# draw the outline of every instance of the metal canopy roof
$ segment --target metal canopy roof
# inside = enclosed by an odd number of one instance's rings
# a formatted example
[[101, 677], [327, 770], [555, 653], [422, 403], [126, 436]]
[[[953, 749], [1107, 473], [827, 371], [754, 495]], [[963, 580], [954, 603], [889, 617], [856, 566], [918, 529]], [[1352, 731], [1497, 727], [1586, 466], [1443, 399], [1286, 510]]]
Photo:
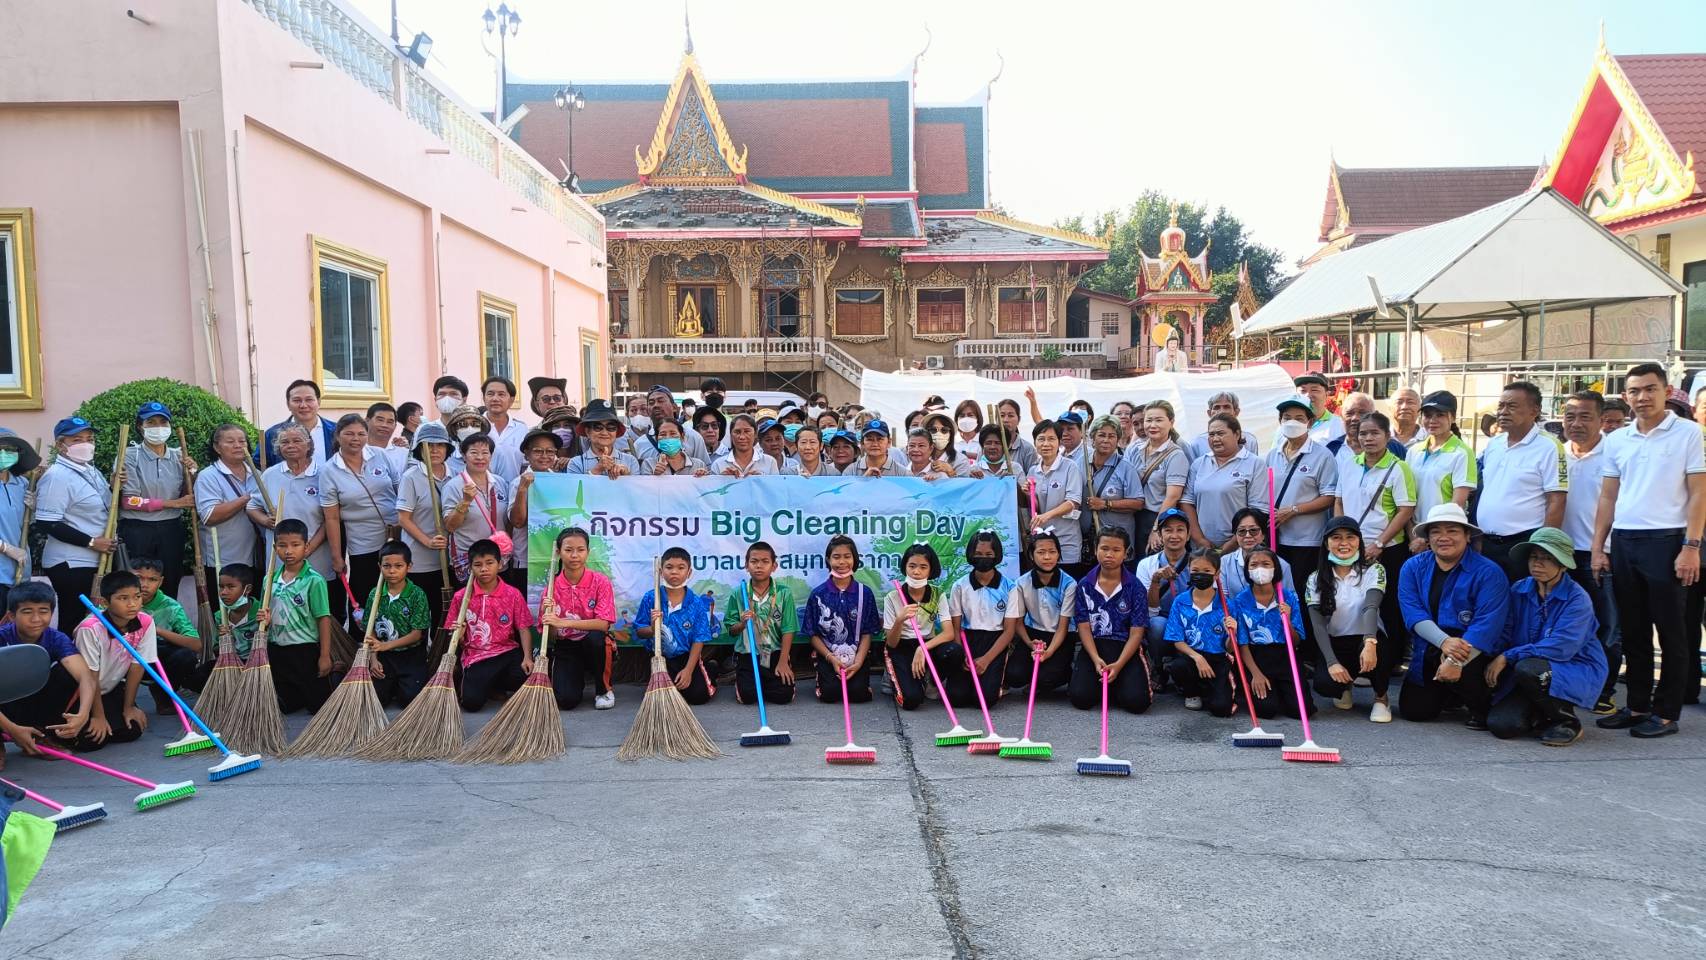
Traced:
[[[1375, 284], [1386, 308], [1409, 305], [1418, 325], [1447, 326], [1533, 313], [1544, 303], [1548, 310], [1675, 296], [1683, 292], [1682, 286], [1549, 187], [1522, 194], [1458, 218], [1413, 230], [1323, 259], [1294, 280], [1243, 324], [1242, 335], [1289, 331], [1342, 318], [1377, 314]], [[1358, 329], [1404, 329], [1404, 311], [1393, 310], [1388, 318], [1374, 316]]]

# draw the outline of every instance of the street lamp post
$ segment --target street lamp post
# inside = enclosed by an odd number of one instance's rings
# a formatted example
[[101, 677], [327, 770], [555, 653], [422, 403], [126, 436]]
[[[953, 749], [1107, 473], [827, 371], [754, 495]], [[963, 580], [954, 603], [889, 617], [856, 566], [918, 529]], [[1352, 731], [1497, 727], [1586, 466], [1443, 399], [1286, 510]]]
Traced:
[[585, 108], [585, 100], [583, 94], [571, 84], [558, 89], [553, 97], [556, 105], [567, 114], [568, 143], [565, 176], [561, 184], [571, 192], [578, 192], [578, 177], [574, 169], [574, 149], [573, 126], [575, 114]]
[[495, 34], [498, 40], [496, 93], [493, 123], [501, 125], [506, 115], [506, 66], [507, 38], [518, 33], [521, 20], [518, 11], [501, 2], [495, 12], [489, 6], [482, 17], [485, 33]]

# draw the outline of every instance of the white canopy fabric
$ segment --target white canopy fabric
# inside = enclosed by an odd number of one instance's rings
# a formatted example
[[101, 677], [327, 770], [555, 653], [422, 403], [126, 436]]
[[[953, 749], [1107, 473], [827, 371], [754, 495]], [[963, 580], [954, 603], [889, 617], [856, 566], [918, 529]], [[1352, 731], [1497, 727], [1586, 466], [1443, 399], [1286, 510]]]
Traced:
[[1074, 400], [1086, 400], [1099, 417], [1121, 399], [1139, 405], [1158, 398], [1171, 402], [1177, 414], [1176, 427], [1183, 438], [1190, 439], [1206, 429], [1208, 399], [1226, 390], [1238, 395], [1241, 408], [1240, 421], [1245, 431], [1254, 431], [1264, 451], [1268, 449], [1277, 430], [1277, 402], [1296, 393], [1291, 376], [1277, 364], [1260, 364], [1241, 369], [1189, 374], [1156, 373], [1137, 377], [1113, 379], [1062, 377], [1024, 382], [990, 380], [970, 372], [916, 372], [884, 373], [866, 370], [861, 383], [861, 406], [875, 410], [895, 428], [930, 395], [941, 395], [951, 409], [966, 397], [976, 400], [982, 408], [1007, 397], [1019, 401], [1023, 428], [1027, 432], [1032, 424], [1023, 390], [1032, 388], [1044, 417], [1065, 413]]
[[[1413, 304], [1417, 325], [1441, 326], [1533, 312], [1539, 303], [1549, 307], [1672, 297], [1684, 291], [1678, 283], [1549, 187], [1516, 196], [1461, 217], [1413, 230], [1323, 259], [1289, 284], [1243, 324], [1243, 336], [1289, 330], [1377, 310], [1371, 277], [1385, 302], [1378, 307]], [[1389, 319], [1374, 321], [1380, 329], [1403, 329], [1405, 316], [1395, 310]]]

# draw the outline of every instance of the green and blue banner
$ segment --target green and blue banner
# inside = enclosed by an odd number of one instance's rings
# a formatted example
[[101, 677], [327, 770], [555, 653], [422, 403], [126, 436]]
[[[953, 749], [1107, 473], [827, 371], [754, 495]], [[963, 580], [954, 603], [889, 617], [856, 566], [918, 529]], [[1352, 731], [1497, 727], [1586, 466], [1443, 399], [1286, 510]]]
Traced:
[[666, 548], [680, 546], [694, 558], [690, 589], [715, 596], [718, 610], [743, 579], [746, 547], [765, 540], [777, 551], [776, 575], [800, 602], [828, 576], [823, 554], [832, 535], [847, 534], [857, 545], [862, 567], [858, 578], [883, 597], [900, 577], [900, 556], [914, 543], [930, 544], [943, 564], [937, 585], [944, 589], [969, 572], [964, 547], [979, 530], [996, 530], [1005, 548], [1000, 569], [1005, 576], [1017, 576], [1019, 535], [1014, 484], [1004, 479], [948, 479], [929, 482], [913, 478], [627, 477], [616, 480], [581, 475], [539, 474], [530, 489], [528, 543], [530, 601], [538, 605], [558, 532], [574, 525], [588, 531], [591, 546], [589, 566], [611, 577], [616, 597], [620, 631], [627, 626], [642, 595], [653, 587], [653, 564]]

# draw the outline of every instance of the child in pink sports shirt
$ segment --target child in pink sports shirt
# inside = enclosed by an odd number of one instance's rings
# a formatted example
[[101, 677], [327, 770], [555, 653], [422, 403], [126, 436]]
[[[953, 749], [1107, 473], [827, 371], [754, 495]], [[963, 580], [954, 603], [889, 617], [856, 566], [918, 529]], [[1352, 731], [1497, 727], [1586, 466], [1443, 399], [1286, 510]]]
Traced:
[[465, 711], [478, 712], [494, 696], [505, 696], [519, 689], [532, 669], [532, 617], [525, 598], [516, 588], [500, 579], [503, 552], [494, 541], [485, 538], [469, 546], [470, 583], [454, 596], [445, 626], [454, 629], [464, 593], [473, 591], [468, 600], [459, 658], [460, 704]]

